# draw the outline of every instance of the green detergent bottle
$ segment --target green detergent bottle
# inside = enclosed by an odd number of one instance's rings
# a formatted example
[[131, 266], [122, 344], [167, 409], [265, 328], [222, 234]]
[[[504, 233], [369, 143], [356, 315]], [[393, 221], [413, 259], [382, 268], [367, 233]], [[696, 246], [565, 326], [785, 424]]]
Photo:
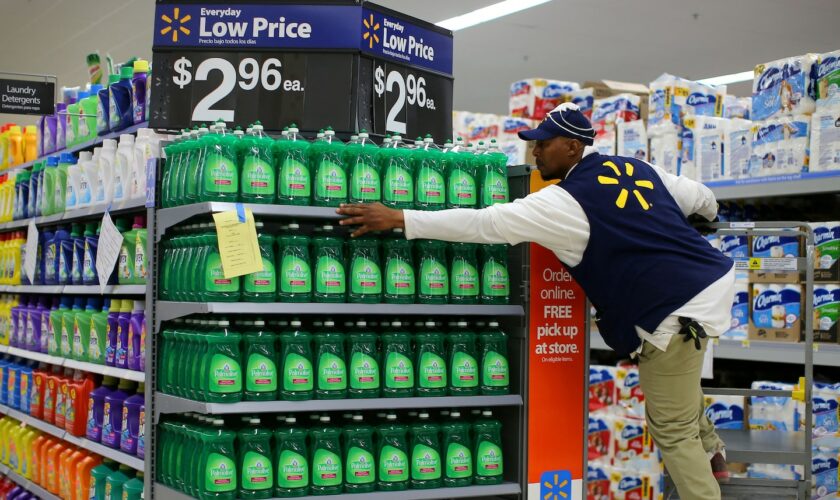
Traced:
[[117, 468], [117, 463], [110, 459], [105, 458], [102, 463], [91, 470], [91, 483], [90, 500], [107, 500], [106, 493], [106, 485], [107, 477], [115, 472]]
[[290, 323], [290, 329], [280, 334], [280, 374], [282, 378], [282, 384], [279, 393], [282, 400], [293, 401], [310, 400], [313, 396], [315, 374], [313, 367], [313, 357], [311, 343], [311, 335], [301, 328], [301, 322], [293, 319]]
[[288, 227], [289, 232], [277, 238], [279, 251], [278, 255], [279, 283], [276, 297], [282, 302], [298, 303], [312, 301], [312, 291], [313, 287], [309, 246], [311, 241], [309, 237], [299, 234], [300, 226], [296, 223], [290, 223]]
[[323, 206], [336, 207], [347, 202], [349, 187], [347, 171], [343, 161], [344, 145], [336, 136], [331, 127], [324, 132], [323, 140], [314, 142], [310, 148], [309, 154], [311, 161], [311, 167], [315, 175], [315, 186], [313, 200], [314, 206]]
[[203, 277], [203, 289], [201, 294], [206, 302], [237, 302], [240, 298], [240, 276], [225, 277], [220, 254], [218, 247], [218, 242], [214, 223], [209, 223], [210, 231], [203, 234], [200, 241], [205, 249], [203, 255], [197, 259], [204, 264], [200, 267], [204, 270]]
[[216, 123], [216, 132], [206, 136], [207, 151], [200, 177], [199, 201], [233, 202], [238, 201], [240, 181], [239, 169], [237, 160], [236, 145], [237, 140], [235, 136], [226, 132], [226, 124], [221, 120]]
[[348, 391], [351, 398], [379, 398], [381, 386], [380, 364], [377, 346], [378, 336], [373, 330], [369, 329], [367, 321], [360, 320], [355, 323], [356, 329], [348, 335], [349, 343], [349, 387]]
[[331, 420], [329, 416], [320, 416], [318, 425], [310, 429], [312, 452], [311, 465], [312, 479], [310, 488], [312, 495], [323, 495], [338, 494], [343, 491], [343, 481], [344, 473], [343, 468], [342, 449], [340, 440], [341, 430], [331, 425]]
[[316, 363], [316, 383], [315, 394], [317, 399], [343, 399], [347, 397], [348, 378], [344, 345], [345, 335], [336, 331], [336, 326], [333, 320], [326, 320], [323, 324], [323, 329], [314, 336]]
[[379, 148], [369, 137], [367, 131], [363, 129], [358, 136], [358, 141], [352, 144], [348, 144], [345, 149], [344, 161], [349, 171], [350, 187], [349, 202], [354, 203], [367, 203], [378, 202], [382, 200], [382, 192], [381, 179], [377, 157]]
[[238, 499], [264, 499], [273, 497], [274, 473], [273, 457], [271, 451], [271, 442], [272, 432], [261, 426], [260, 418], [249, 418], [248, 426], [240, 430], [237, 434], [236, 448], [238, 461], [239, 482]]
[[224, 420], [218, 419], [212, 421], [211, 426], [199, 437], [203, 443], [203, 449], [200, 455], [198, 471], [201, 476], [198, 489], [198, 497], [202, 499], [233, 500], [237, 497], [238, 483], [238, 477], [236, 463], [235, 433], [224, 428]]
[[276, 335], [266, 330], [264, 320], [255, 320], [252, 326], [243, 336], [245, 371], [245, 383], [244, 400], [249, 401], [271, 401], [277, 399], [278, 375], [276, 363], [277, 355], [275, 347], [276, 341]]
[[510, 281], [508, 267], [508, 245], [481, 245], [481, 303], [486, 304], [507, 304], [510, 300]]
[[479, 268], [476, 253], [477, 244], [471, 243], [452, 243], [450, 246], [451, 259], [450, 284], [450, 302], [458, 304], [475, 304], [479, 303], [479, 293], [480, 287]]
[[164, 156], [165, 160], [162, 167], [162, 175], [159, 190], [160, 203], [162, 208], [169, 208], [175, 205], [170, 192], [172, 188], [173, 176], [177, 170], [182, 157], [183, 148], [183, 144], [187, 135], [186, 130], [182, 130], [173, 142], [163, 147]]
[[479, 395], [479, 364], [476, 358], [476, 334], [468, 330], [466, 321], [457, 322], [456, 330], [450, 332], [447, 338], [448, 346], [449, 376], [449, 390], [451, 395], [466, 396]]
[[455, 143], [444, 155], [444, 164], [446, 169], [447, 183], [447, 208], [478, 208], [478, 185], [476, 177], [476, 169], [473, 163], [473, 154], [467, 150], [462, 138], [458, 137]]
[[73, 359], [80, 361], [88, 362], [90, 355], [92, 320], [93, 315], [100, 309], [100, 300], [97, 298], [88, 298], [85, 309], [77, 313], [74, 319], [73, 336], [74, 336], [73, 349]]
[[323, 225], [321, 234], [313, 239], [313, 244], [315, 275], [315, 289], [314, 298], [315, 302], [341, 303], [346, 301], [346, 278], [344, 252], [344, 244], [341, 238], [337, 237], [333, 231], [333, 225]]
[[101, 310], [93, 312], [90, 317], [90, 326], [89, 331], [90, 333], [87, 362], [100, 365], [105, 365], [105, 358], [107, 342], [108, 317], [111, 303], [110, 298], [105, 298]]
[[301, 136], [296, 125], [292, 124], [289, 129], [285, 140], [275, 142], [274, 151], [278, 171], [277, 182], [277, 200], [279, 204], [294, 205], [310, 205], [312, 194], [312, 177], [308, 158], [310, 143]]
[[381, 491], [402, 491], [407, 489], [409, 485], [410, 470], [409, 463], [409, 453], [407, 437], [407, 426], [397, 423], [397, 416], [393, 414], [387, 414], [385, 423], [380, 424], [377, 428], [377, 454], [378, 458], [377, 489]]
[[470, 425], [461, 419], [460, 411], [451, 411], [450, 418], [441, 425], [442, 435], [442, 451], [445, 455], [445, 471], [443, 481], [446, 487], [462, 487], [471, 485], [473, 481], [474, 470], [470, 432]]
[[439, 426], [431, 422], [428, 413], [422, 411], [417, 422], [411, 425], [411, 479], [410, 484], [412, 489], [425, 489], [438, 488], [442, 486], [442, 470], [440, 442], [438, 436]]
[[256, 222], [255, 224], [258, 237], [258, 242], [264, 270], [249, 274], [243, 277], [242, 296], [243, 300], [249, 302], [273, 302], [276, 296], [277, 286], [277, 279], [275, 267], [274, 237], [266, 233], [263, 222]]
[[379, 254], [379, 239], [363, 237], [352, 239], [348, 242], [350, 253], [349, 260], [350, 276], [349, 303], [378, 303], [382, 301], [382, 275]]
[[209, 128], [203, 124], [191, 133], [191, 139], [185, 143], [185, 148], [187, 148], [186, 157], [182, 164], [176, 187], [176, 199], [180, 200], [180, 205], [199, 202], [199, 189], [201, 177], [208, 152], [208, 143], [207, 139], [210, 135]]
[[510, 372], [507, 351], [507, 335], [499, 327], [499, 323], [491, 320], [488, 324], [488, 329], [479, 333], [479, 348], [481, 368], [481, 378], [480, 387], [482, 395], [503, 395], [509, 393], [510, 379]]
[[134, 475], [134, 470], [125, 465], [120, 465], [117, 470], [111, 473], [106, 477], [104, 498], [110, 500], [121, 500], [123, 495], [123, 487]]
[[404, 238], [404, 232], [400, 227], [393, 230], [392, 237], [384, 240], [384, 269], [385, 275], [384, 302], [394, 304], [409, 304], [414, 303], [416, 294], [416, 281], [412, 248], [412, 242]]
[[414, 357], [411, 346], [412, 336], [408, 331], [404, 329], [402, 321], [392, 321], [389, 328], [381, 334], [384, 369], [383, 367], [383, 375], [382, 392], [385, 397], [413, 397], [415, 390], [415, 376]]
[[497, 146], [495, 139], [491, 139], [489, 148], [483, 154], [479, 154], [474, 157], [474, 164], [477, 170], [480, 181], [480, 208], [486, 207], [499, 203], [506, 203], [510, 201], [510, 195], [507, 174], [507, 157]]
[[475, 449], [474, 453], [475, 461], [475, 484], [482, 485], [490, 485], [499, 484], [503, 481], [504, 465], [501, 436], [501, 423], [493, 418], [492, 411], [484, 410], [481, 418], [475, 421], [473, 425], [473, 434], [475, 438]]
[[263, 132], [264, 128], [258, 120], [251, 128], [251, 133], [241, 139], [239, 148], [242, 159], [241, 201], [248, 203], [270, 204], [275, 202], [276, 196], [276, 179], [274, 149], [274, 140]]
[[293, 417], [286, 417], [284, 426], [279, 427], [274, 433], [275, 441], [276, 482], [274, 492], [277, 497], [284, 498], [305, 496], [309, 494], [310, 475], [309, 454], [307, 443], [308, 430], [297, 425], [297, 419]]
[[345, 490], [349, 493], [371, 492], [375, 490], [376, 484], [376, 464], [374, 456], [375, 451], [373, 438], [374, 430], [371, 426], [364, 424], [362, 415], [353, 415], [352, 423], [345, 427], [343, 434], [345, 454], [344, 468], [346, 477]]
[[416, 187], [415, 205], [417, 209], [426, 210], [440, 210], [446, 208], [446, 191], [445, 170], [443, 153], [433, 142], [432, 136], [427, 134], [423, 141], [422, 146], [412, 152], [413, 167], [416, 174], [415, 189]]
[[426, 304], [446, 304], [449, 300], [450, 281], [446, 256], [447, 243], [437, 240], [418, 240], [416, 244], [417, 256], [419, 263], [419, 281], [418, 302]]
[[123, 492], [121, 500], [140, 500], [143, 498], [144, 486], [144, 476], [143, 472], [137, 472], [135, 478], [128, 481], [123, 485]]
[[411, 159], [412, 151], [406, 147], [399, 135], [393, 135], [389, 144], [381, 146], [377, 158], [382, 179], [382, 202], [387, 206], [400, 209], [414, 209], [414, 194], [415, 194], [413, 169]]
[[416, 356], [415, 364], [416, 370], [417, 387], [416, 391], [418, 396], [445, 396], [447, 392], [447, 364], [445, 360], [444, 334], [437, 329], [435, 321], [426, 321], [424, 330], [415, 334]]
[[201, 365], [206, 366], [204, 386], [208, 389], [205, 394], [207, 402], [236, 402], [242, 400], [243, 378], [240, 349], [241, 335], [229, 329], [229, 322], [225, 320], [211, 322], [206, 338], [207, 350]]

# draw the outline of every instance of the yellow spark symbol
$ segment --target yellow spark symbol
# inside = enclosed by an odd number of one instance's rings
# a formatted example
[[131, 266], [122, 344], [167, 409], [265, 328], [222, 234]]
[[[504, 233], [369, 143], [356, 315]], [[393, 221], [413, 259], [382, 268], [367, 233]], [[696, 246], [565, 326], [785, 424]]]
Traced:
[[368, 40], [369, 44], [369, 48], [373, 48], [374, 43], [379, 43], [379, 38], [376, 32], [380, 27], [379, 23], [374, 21], [374, 17], [372, 13], [368, 19], [363, 19], [363, 23], [365, 27], [368, 31], [363, 34], [363, 39]]
[[553, 492], [557, 490], [563, 488], [568, 484], [568, 480], [566, 479], [559, 483], [559, 475], [554, 473], [553, 478], [553, 483], [546, 481], [542, 484], [547, 488], [549, 488], [553, 491], [550, 491], [543, 496], [543, 500], [557, 500], [561, 498], [565, 499], [568, 498], [568, 494], [562, 490], [557, 493]]
[[[160, 32], [161, 35], [165, 35], [172, 32], [172, 42], [178, 42], [178, 33], [180, 32], [186, 35], [189, 35], [191, 31], [183, 25], [191, 20], [191, 15], [188, 14], [183, 17], [180, 17], [180, 8], [176, 7], [171, 18], [165, 14], [161, 14], [161, 19], [169, 25], [163, 28]], [[178, 24], [177, 28], [172, 27], [176, 23]]]
[[[604, 185], [617, 185], [621, 184], [619, 178], [623, 176], [620, 169], [613, 161], [606, 161], [602, 165], [612, 170], [616, 177], [612, 177], [600, 175], [597, 178], [598, 183]], [[618, 195], [615, 203], [618, 208], [625, 208], [631, 190], [622, 187]], [[632, 193], [639, 203], [643, 210], [649, 210], [650, 205], [638, 189], [632, 189]], [[633, 185], [640, 188], [653, 189], [655, 185], [649, 180], [634, 180]], [[626, 177], [633, 177], [634, 173], [634, 166], [628, 162], [624, 163]]]

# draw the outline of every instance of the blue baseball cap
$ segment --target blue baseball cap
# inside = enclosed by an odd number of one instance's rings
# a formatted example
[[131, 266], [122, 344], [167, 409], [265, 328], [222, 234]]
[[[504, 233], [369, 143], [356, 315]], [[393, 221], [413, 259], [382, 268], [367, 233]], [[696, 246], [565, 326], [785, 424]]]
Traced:
[[546, 115], [545, 119], [534, 129], [518, 132], [520, 139], [528, 141], [537, 140], [545, 140], [557, 137], [567, 137], [579, 140], [586, 145], [593, 145], [595, 133], [591, 123], [575, 104], [568, 102], [560, 105]]

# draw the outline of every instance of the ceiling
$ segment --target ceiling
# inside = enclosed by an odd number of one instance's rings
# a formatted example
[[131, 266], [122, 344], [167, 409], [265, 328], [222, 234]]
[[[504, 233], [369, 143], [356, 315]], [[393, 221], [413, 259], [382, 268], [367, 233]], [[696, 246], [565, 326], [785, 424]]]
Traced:
[[[750, 70], [755, 64], [807, 52], [822, 52], [840, 49], [837, 24], [840, 19], [840, 0], [694, 0], [554, 0], [536, 7], [455, 33], [455, 109], [500, 113], [506, 112], [508, 85], [514, 80], [532, 76], [579, 81], [605, 79], [647, 83], [665, 71], [688, 78], [697, 79]], [[151, 57], [151, 26], [154, 9], [153, 0], [0, 0], [0, 70], [57, 75], [60, 85], [74, 85], [87, 79], [85, 56], [91, 51], [109, 52], [117, 62], [133, 56]], [[377, 0], [386, 7], [435, 22], [491, 4], [498, 0]], [[729, 92], [748, 96], [749, 84], [732, 85]], [[10, 117], [0, 116], [0, 124]]]

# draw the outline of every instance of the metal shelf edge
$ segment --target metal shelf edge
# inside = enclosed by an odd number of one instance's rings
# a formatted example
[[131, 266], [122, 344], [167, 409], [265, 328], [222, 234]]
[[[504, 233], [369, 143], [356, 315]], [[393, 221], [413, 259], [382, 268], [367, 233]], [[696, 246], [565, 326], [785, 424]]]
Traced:
[[43, 500], [59, 500], [59, 497], [51, 493], [39, 485], [28, 479], [20, 475], [15, 471], [3, 464], [0, 464], [0, 472], [10, 478], [15, 483], [31, 493], [33, 493]]
[[113, 213], [140, 209], [145, 207], [145, 199], [130, 199], [118, 204], [107, 206], [97, 206], [81, 209], [75, 209], [61, 213], [47, 216], [40, 216], [32, 218], [22, 219], [7, 222], [0, 224], [0, 231], [11, 229], [25, 228], [29, 225], [30, 221], [34, 221], [36, 225], [50, 224], [60, 222], [69, 222], [81, 219], [90, 218], [94, 216], [103, 215], [107, 211]]
[[2, 346], [0, 349], [0, 353], [7, 353], [14, 356], [50, 364], [57, 366], [62, 366], [87, 372], [117, 377], [117, 378], [140, 382], [145, 381], [145, 373], [143, 372], [125, 369], [85, 362], [29, 351], [14, 347]]

